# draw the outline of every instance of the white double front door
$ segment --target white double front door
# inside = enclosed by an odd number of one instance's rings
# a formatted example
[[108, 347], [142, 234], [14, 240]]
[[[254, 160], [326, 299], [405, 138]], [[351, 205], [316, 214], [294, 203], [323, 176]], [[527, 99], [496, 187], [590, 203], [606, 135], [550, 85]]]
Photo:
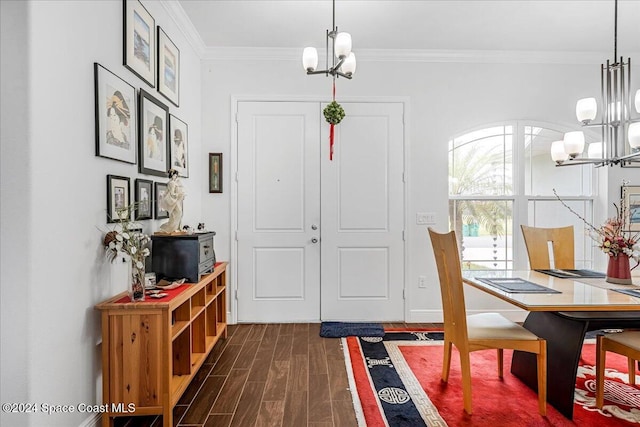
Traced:
[[316, 102], [238, 102], [237, 127], [237, 189], [237, 306], [239, 322], [300, 322], [324, 320], [359, 321], [396, 321], [404, 319], [404, 167], [403, 103], [342, 103], [347, 115], [344, 121], [335, 127], [335, 144], [333, 160], [329, 160], [329, 127], [322, 115], [323, 104]]

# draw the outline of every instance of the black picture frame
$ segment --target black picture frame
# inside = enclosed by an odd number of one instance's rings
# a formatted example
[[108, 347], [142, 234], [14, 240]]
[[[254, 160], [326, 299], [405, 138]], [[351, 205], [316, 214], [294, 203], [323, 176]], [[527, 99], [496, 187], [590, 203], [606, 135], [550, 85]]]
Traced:
[[166, 177], [169, 166], [169, 147], [168, 128], [169, 114], [168, 107], [143, 89], [140, 89], [139, 100], [139, 171], [145, 174]]
[[153, 218], [153, 183], [151, 180], [141, 179], [136, 179], [134, 192], [135, 208], [134, 214], [136, 220], [145, 220]]
[[123, 0], [123, 65], [150, 86], [155, 88], [156, 68], [156, 37], [155, 20], [149, 12], [147, 11], [139, 0]]
[[161, 208], [161, 202], [162, 198], [167, 190], [167, 183], [155, 182], [154, 185], [155, 186], [154, 191], [155, 198], [154, 201], [154, 214], [155, 219], [162, 219], [169, 218], [169, 212]]
[[188, 125], [174, 115], [170, 114], [169, 124], [170, 146], [170, 168], [177, 170], [180, 177], [188, 178], [189, 174], [188, 145], [189, 147], [188, 132]]
[[137, 148], [137, 125], [136, 102], [136, 89], [120, 77], [98, 63], [94, 63], [95, 103], [95, 140], [96, 156], [107, 158], [133, 164], [137, 162], [136, 154]]
[[130, 196], [130, 178], [121, 176], [111, 175], [107, 175], [107, 197], [106, 201], [107, 211], [107, 223], [117, 223], [121, 222], [117, 213], [116, 209], [128, 207], [131, 201]]
[[179, 106], [180, 86], [180, 52], [177, 47], [160, 26], [157, 26], [157, 89], [164, 97], [177, 107]]
[[209, 153], [209, 193], [223, 193], [223, 177], [222, 173], [223, 169], [223, 157], [222, 153]]

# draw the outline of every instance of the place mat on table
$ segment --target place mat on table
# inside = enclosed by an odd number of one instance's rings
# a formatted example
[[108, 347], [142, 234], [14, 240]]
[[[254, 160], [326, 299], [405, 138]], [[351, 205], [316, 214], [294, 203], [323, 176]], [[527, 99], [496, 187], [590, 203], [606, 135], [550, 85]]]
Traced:
[[573, 270], [575, 269], [536, 269], [535, 271], [543, 273], [552, 276], [560, 278], [605, 278], [606, 274], [599, 272], [591, 270], [585, 269]]
[[477, 280], [504, 291], [511, 293], [560, 293], [562, 292], [519, 278], [493, 278], [491, 279], [476, 277]]
[[640, 289], [611, 289], [614, 291], [628, 295], [635, 297], [640, 298]]

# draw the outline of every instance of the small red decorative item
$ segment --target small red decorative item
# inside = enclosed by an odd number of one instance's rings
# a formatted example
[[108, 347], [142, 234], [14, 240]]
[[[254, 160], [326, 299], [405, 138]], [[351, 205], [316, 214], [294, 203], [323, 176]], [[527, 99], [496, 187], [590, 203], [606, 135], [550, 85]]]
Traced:
[[[334, 128], [335, 126], [332, 122], [330, 125], [330, 136], [329, 134], [330, 142], [330, 161], [332, 161], [334, 148]], [[335, 101], [335, 79], [333, 79], [332, 96], [332, 100]]]
[[610, 283], [623, 284], [632, 284], [630, 263], [628, 255], [622, 254], [609, 257], [608, 265], [606, 277], [606, 281]]

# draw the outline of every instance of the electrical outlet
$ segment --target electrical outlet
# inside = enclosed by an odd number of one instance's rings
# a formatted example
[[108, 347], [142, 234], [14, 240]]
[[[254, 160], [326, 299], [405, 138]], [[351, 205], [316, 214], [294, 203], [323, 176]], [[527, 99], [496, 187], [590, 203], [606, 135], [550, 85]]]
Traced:
[[416, 216], [416, 224], [419, 225], [434, 225], [436, 222], [435, 217], [436, 217], [435, 213], [431, 212], [424, 212], [422, 213], [417, 213]]
[[419, 280], [418, 285], [419, 288], [426, 288], [426, 276], [419, 276]]

